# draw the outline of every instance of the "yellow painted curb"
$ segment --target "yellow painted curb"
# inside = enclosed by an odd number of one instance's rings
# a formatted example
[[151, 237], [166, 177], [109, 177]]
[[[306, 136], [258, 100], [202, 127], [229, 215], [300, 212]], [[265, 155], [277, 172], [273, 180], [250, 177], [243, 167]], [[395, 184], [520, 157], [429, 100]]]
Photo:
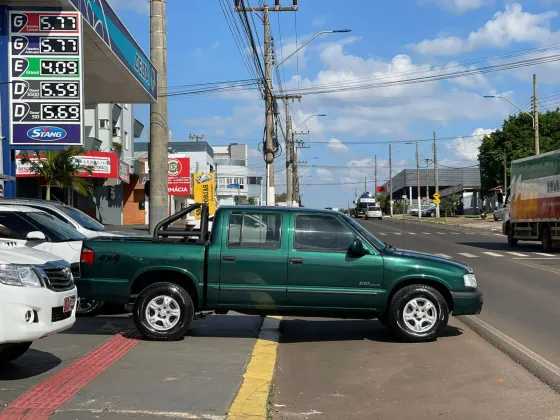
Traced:
[[282, 318], [274, 317], [267, 317], [264, 321], [258, 338], [253, 349], [251, 357], [245, 373], [243, 377], [243, 382], [235, 399], [228, 413], [228, 420], [261, 420], [266, 419], [268, 398], [276, 361], [279, 336], [279, 325]]

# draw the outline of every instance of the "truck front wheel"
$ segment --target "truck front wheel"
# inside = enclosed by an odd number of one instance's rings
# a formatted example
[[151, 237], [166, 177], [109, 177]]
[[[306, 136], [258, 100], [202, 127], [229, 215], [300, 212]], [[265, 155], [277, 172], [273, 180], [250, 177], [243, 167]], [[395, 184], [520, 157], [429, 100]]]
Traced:
[[27, 352], [32, 343], [30, 342], [23, 342], [25, 343], [9, 344], [0, 345], [0, 366], [11, 362], [17, 359]]
[[512, 247], [514, 247], [517, 245], [518, 241], [515, 237], [514, 239], [514, 227], [511, 225], [509, 225], [507, 231], [508, 241], [508, 245]]
[[135, 324], [140, 333], [148, 339], [164, 341], [173, 341], [181, 339], [186, 335], [194, 317], [194, 306], [192, 300], [186, 290], [177, 284], [165, 282], [159, 282], [146, 287], [140, 294], [137, 299], [134, 307], [133, 316]]
[[447, 304], [442, 294], [431, 286], [419, 284], [404, 287], [395, 294], [390, 304], [389, 313], [389, 325], [392, 331], [402, 340], [408, 342], [423, 342], [435, 340], [448, 323], [449, 311]]

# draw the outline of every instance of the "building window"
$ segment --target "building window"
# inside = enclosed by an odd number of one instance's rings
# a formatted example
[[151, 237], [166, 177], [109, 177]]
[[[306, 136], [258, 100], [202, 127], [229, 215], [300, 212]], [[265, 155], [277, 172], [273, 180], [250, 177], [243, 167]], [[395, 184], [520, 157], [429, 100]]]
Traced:
[[119, 127], [113, 127], [112, 133], [113, 137], [120, 137], [121, 133], [121, 128]]
[[102, 129], [109, 129], [109, 120], [107, 119], [99, 119], [99, 128]]

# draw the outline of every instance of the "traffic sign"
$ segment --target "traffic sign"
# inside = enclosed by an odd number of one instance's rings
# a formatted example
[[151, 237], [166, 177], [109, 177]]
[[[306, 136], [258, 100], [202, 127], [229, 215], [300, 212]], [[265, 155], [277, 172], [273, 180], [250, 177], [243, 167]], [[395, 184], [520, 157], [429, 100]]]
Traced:
[[440, 198], [440, 194], [437, 192], [433, 194], [433, 198], [435, 199], [439, 199]]
[[436, 204], [440, 204], [441, 202], [442, 201], [438, 198], [437, 198], [433, 200], [433, 203]]

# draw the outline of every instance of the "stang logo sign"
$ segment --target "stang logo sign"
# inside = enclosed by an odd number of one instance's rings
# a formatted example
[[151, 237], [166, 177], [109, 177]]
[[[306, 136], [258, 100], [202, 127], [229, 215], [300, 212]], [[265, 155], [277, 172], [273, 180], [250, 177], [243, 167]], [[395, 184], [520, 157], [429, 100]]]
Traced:
[[27, 131], [27, 136], [31, 139], [47, 142], [52, 141], [59, 140], [65, 138], [67, 134], [66, 130], [58, 127], [52, 126], [40, 126], [31, 129]]

